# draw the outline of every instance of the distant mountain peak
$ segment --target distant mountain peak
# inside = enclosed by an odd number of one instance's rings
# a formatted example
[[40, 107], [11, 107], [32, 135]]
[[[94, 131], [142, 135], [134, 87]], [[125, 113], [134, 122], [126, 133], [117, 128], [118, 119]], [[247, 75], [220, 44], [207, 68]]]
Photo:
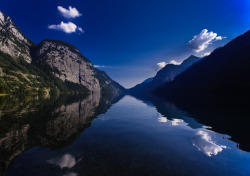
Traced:
[[166, 83], [170, 82], [175, 79], [176, 75], [177, 76], [191, 66], [191, 65], [200, 60], [200, 58], [193, 55], [192, 55], [185, 60], [179, 65], [171, 64], [167, 64], [165, 67], [158, 71], [155, 77], [147, 79], [141, 83], [130, 89], [129, 92], [133, 94], [140, 94], [149, 93], [158, 88]]
[[194, 55], [190, 55], [187, 59], [200, 58]]
[[192, 55], [191, 56], [187, 58], [187, 59], [183, 61], [181, 65], [187, 67], [191, 66], [193, 63], [201, 59], [202, 58]]

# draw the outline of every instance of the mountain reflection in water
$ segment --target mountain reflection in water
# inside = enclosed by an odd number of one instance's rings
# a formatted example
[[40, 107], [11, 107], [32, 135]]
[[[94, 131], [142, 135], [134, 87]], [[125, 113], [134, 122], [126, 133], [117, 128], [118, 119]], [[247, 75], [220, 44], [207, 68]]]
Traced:
[[[73, 96], [63, 96], [46, 98], [36, 97], [21, 100], [6, 97], [1, 106], [1, 127], [6, 127], [1, 132], [0, 146], [1, 150], [1, 171], [3, 175], [7, 171], [7, 175], [67, 175], [74, 176], [85, 175], [104, 176], [119, 175], [123, 176], [134, 175], [190, 175], [194, 176], [207, 175], [225, 175], [229, 176], [250, 174], [250, 154], [239, 149], [236, 143], [230, 140], [230, 136], [213, 131], [213, 126], [209, 127], [199, 121], [189, 112], [181, 110], [172, 103], [155, 97], [147, 100], [140, 98], [140, 100], [130, 96], [125, 96], [120, 101], [118, 97], [89, 96], [85, 97]], [[12, 110], [7, 108], [13, 106]]]
[[48, 147], [52, 149], [57, 149], [65, 147], [74, 141], [84, 129], [90, 126], [92, 120], [102, 113], [105, 113], [110, 106], [121, 97], [105, 97], [98, 94], [94, 95], [70, 95], [38, 96], [14, 97], [10, 96], [4, 97], [0, 97], [0, 157], [0, 170], [2, 174], [5, 173], [12, 163], [15, 157], [19, 155], [26, 150], [35, 146]]

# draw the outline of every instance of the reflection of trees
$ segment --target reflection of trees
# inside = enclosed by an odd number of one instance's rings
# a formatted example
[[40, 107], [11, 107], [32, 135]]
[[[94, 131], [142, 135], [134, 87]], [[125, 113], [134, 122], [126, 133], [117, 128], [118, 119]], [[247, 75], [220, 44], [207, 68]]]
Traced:
[[5, 173], [14, 158], [26, 150], [34, 146], [44, 146], [52, 148], [58, 148], [66, 146], [73, 142], [84, 129], [90, 126], [92, 120], [102, 113], [106, 112], [112, 104], [120, 98], [118, 97], [107, 97], [96, 94], [87, 97], [76, 95], [77, 96], [70, 95], [46, 97], [36, 96], [19, 98], [21, 97], [0, 97], [0, 157], [0, 173]]

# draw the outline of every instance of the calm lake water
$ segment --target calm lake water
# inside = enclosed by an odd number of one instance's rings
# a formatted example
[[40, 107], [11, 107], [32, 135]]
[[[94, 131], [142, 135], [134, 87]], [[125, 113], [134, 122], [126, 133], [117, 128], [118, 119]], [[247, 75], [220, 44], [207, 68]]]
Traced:
[[189, 112], [185, 112], [178, 108], [172, 103], [167, 102], [161, 103], [160, 107], [149, 101], [142, 101], [130, 96], [119, 98], [104, 99], [99, 96], [79, 97], [66, 96], [49, 98], [33, 97], [21, 99], [3, 98], [0, 102], [0, 135], [0, 154], [1, 174], [11, 176], [23, 175], [28, 176], [42, 175], [47, 176], [93, 176], [122, 176], [137, 175], [162, 176], [166, 175], [215, 176], [250, 176], [250, 153], [239, 149], [238, 144], [230, 140], [230, 135], [217, 133], [213, 128], [200, 123]]

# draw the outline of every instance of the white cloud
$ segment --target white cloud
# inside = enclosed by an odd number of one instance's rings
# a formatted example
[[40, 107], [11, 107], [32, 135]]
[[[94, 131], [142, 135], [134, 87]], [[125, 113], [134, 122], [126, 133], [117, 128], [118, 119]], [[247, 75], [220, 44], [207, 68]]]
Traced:
[[84, 32], [82, 28], [81, 27], [77, 27], [74, 23], [71, 22], [65, 23], [63, 21], [59, 24], [49, 25], [48, 28], [51, 29], [52, 29], [65, 32], [66, 33], [72, 33], [77, 31], [77, 30], [82, 33]]
[[159, 62], [158, 64], [157, 62], [156, 69], [154, 70], [158, 71], [165, 67], [167, 64], [166, 62]]
[[196, 52], [198, 52], [202, 51], [208, 47], [208, 45], [212, 44], [213, 41], [221, 40], [227, 37], [218, 36], [218, 34], [211, 31], [212, 32], [208, 32], [208, 30], [207, 29], [203, 29], [200, 34], [194, 36], [193, 39], [188, 42], [188, 47]]
[[183, 62], [178, 62], [174, 60], [172, 60], [168, 63], [164, 62], [160, 62], [156, 64], [156, 68], [155, 71], [158, 71], [165, 67], [166, 65], [171, 64], [175, 65], [179, 65]]
[[76, 8], [72, 8], [70, 5], [68, 9], [61, 7], [63, 6], [59, 6], [57, 7], [59, 12], [60, 12], [63, 17], [68, 18], [74, 18], [82, 16], [81, 12], [80, 14], [79, 12]]
[[174, 60], [172, 60], [168, 63], [171, 64], [175, 65], [179, 65], [183, 62], [178, 62]]
[[210, 135], [206, 132], [199, 130], [195, 136], [195, 137], [192, 138], [192, 143], [197, 149], [205, 154], [210, 157], [213, 155], [216, 155], [224, 149], [226, 148], [226, 146], [218, 145], [213, 141], [212, 140]]

